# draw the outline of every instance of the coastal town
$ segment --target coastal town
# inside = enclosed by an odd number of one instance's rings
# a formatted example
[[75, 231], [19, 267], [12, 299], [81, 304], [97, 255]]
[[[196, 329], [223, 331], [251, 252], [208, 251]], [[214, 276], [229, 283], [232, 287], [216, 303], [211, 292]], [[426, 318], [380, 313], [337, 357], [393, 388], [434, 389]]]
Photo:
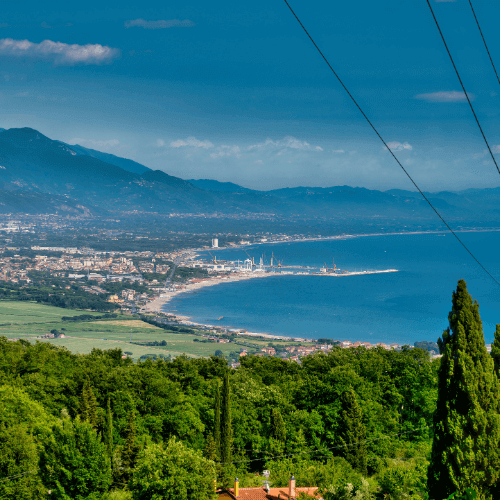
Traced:
[[[0, 281], [23, 288], [33, 285], [33, 281], [42, 277], [44, 283], [54, 280], [50, 287], [57, 289], [75, 289], [99, 297], [111, 304], [122, 314], [135, 314], [146, 315], [161, 323], [166, 322], [184, 326], [198, 332], [202, 341], [217, 343], [239, 342], [243, 339], [265, 339], [275, 344], [250, 351], [257, 356], [271, 356], [298, 362], [302, 357], [318, 352], [329, 352], [334, 346], [344, 348], [365, 348], [402, 349], [399, 343], [372, 343], [364, 341], [333, 339], [314, 339], [271, 334], [264, 332], [251, 332], [241, 328], [234, 328], [229, 325], [196, 323], [186, 316], [165, 312], [165, 306], [177, 295], [195, 291], [205, 287], [244, 280], [293, 274], [308, 274], [341, 276], [364, 273], [343, 273], [335, 268], [286, 268], [277, 260], [264, 263], [262, 259], [256, 265], [254, 260], [249, 258], [242, 261], [220, 261], [210, 253], [210, 249], [218, 249], [218, 239], [213, 237], [210, 245], [201, 248], [170, 252], [134, 251], [110, 252], [96, 251], [90, 248], [43, 246], [32, 246], [28, 252], [14, 253], [16, 249], [3, 248], [0, 252]], [[240, 348], [238, 353], [240, 357], [248, 354], [248, 349]], [[54, 334], [48, 333], [44, 338], [53, 338]], [[383, 270], [374, 272], [394, 272], [397, 270]], [[430, 355], [438, 356], [437, 350]], [[244, 246], [250, 242], [240, 241]], [[285, 345], [291, 341], [296, 345]]]

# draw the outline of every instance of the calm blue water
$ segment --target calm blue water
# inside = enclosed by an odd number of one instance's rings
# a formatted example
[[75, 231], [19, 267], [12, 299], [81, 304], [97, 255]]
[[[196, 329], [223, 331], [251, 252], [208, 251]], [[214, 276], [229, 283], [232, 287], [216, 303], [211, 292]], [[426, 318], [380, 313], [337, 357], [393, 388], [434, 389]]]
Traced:
[[[371, 236], [345, 240], [259, 245], [245, 248], [257, 263], [263, 252], [268, 262], [272, 253], [286, 265], [330, 266], [333, 256], [338, 267], [347, 271], [397, 268], [399, 273], [332, 278], [324, 276], [279, 276], [219, 285], [180, 295], [167, 305], [164, 310], [191, 316], [194, 321], [281, 335], [344, 340], [411, 344], [418, 340], [435, 340], [448, 325], [447, 319], [451, 304], [451, 294], [460, 278], [466, 279], [470, 295], [479, 302], [486, 342], [492, 341], [496, 323], [500, 323], [500, 288], [472, 259], [451, 234], [436, 234]], [[459, 234], [463, 241], [496, 279], [500, 281], [500, 232], [471, 232]], [[248, 257], [241, 249], [216, 251], [218, 259], [243, 260]]]

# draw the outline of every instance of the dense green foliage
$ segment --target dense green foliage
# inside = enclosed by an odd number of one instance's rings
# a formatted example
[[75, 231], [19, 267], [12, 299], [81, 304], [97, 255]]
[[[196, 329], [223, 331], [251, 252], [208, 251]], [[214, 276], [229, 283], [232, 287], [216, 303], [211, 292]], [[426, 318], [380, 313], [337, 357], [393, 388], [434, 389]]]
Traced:
[[481, 499], [499, 498], [495, 488], [500, 475], [500, 458], [498, 446], [500, 439], [500, 383], [494, 372], [494, 364], [492, 358], [486, 351], [478, 303], [473, 301], [467, 290], [465, 281], [459, 280], [457, 290], [453, 294], [452, 309], [449, 315], [449, 327], [441, 341], [443, 356], [439, 372], [437, 408], [434, 417], [434, 437], [428, 483], [430, 498], [443, 498], [453, 493], [464, 494], [467, 488], [473, 488]]
[[366, 430], [363, 421], [363, 414], [361, 408], [358, 403], [355, 391], [351, 387], [343, 393], [341, 400], [342, 404], [341, 423], [339, 431], [342, 444], [342, 453], [344, 457], [351, 465], [354, 469], [363, 474], [366, 474], [367, 470], [366, 439]]
[[107, 302], [105, 297], [93, 294], [72, 285], [67, 288], [61, 285], [60, 280], [53, 281], [58, 284], [53, 286], [52, 279], [48, 279], [34, 284], [21, 286], [8, 283], [0, 283], [0, 299], [12, 301], [31, 301], [52, 306], [70, 309], [92, 310], [102, 312], [113, 311], [120, 307], [118, 305]]
[[174, 276], [172, 277], [172, 281], [185, 281], [186, 279], [197, 278], [206, 278], [208, 274], [207, 270], [202, 268], [182, 267], [177, 267], [175, 270]]
[[[363, 477], [343, 458], [346, 405], [342, 403], [344, 393], [353, 394], [363, 413], [355, 412], [359, 429], [364, 428], [366, 435], [366, 473], [374, 487], [395, 459], [403, 460], [409, 470], [404, 488], [421, 491], [424, 480], [417, 462], [425, 464], [430, 448], [430, 425], [435, 406], [437, 365], [424, 350], [405, 348], [400, 352], [377, 348], [335, 349], [329, 354], [320, 353], [304, 358], [301, 365], [276, 358], [245, 357], [237, 370], [228, 370], [225, 360], [219, 358], [201, 359], [149, 360], [135, 364], [129, 359], [122, 359], [121, 350], [95, 351], [88, 355], [77, 355], [45, 343], [12, 342], [0, 337], [0, 424], [16, 433], [30, 432], [36, 445], [33, 457], [25, 458], [42, 464], [40, 473], [33, 475], [39, 484], [73, 498], [77, 487], [82, 498], [87, 498], [91, 488], [101, 492], [108, 488], [129, 488], [137, 498], [150, 498], [169, 484], [167, 479], [155, 482], [168, 467], [163, 458], [170, 446], [182, 446], [188, 457], [204, 454], [207, 461], [217, 458], [215, 438], [220, 440], [220, 453], [238, 463], [229, 469], [217, 468], [211, 461], [202, 464], [212, 484], [217, 471], [222, 482], [224, 474], [237, 474], [241, 485], [256, 485], [253, 474], [268, 468], [274, 486], [284, 486], [293, 472], [299, 485], [312, 485], [341, 489], [351, 482], [356, 491], [363, 488]], [[134, 469], [150, 473], [151, 483], [140, 485]], [[216, 430], [216, 395], [219, 387], [220, 435]], [[77, 471], [85, 466], [90, 471], [85, 483]], [[183, 469], [178, 474], [187, 474], [180, 459], [171, 467]], [[82, 457], [84, 450], [90, 450], [87, 464]], [[50, 452], [43, 452], [46, 443], [51, 443]], [[58, 449], [58, 442], [67, 443], [64, 449]], [[387, 479], [384, 485], [394, 484]]]

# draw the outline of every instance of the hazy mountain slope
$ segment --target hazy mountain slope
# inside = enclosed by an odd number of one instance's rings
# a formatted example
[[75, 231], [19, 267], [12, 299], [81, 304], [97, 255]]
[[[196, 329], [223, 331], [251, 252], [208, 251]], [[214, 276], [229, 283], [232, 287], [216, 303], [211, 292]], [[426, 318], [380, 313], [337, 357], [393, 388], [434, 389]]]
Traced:
[[216, 180], [204, 179], [191, 179], [187, 181], [199, 188], [204, 190], [221, 192], [244, 193], [254, 192], [254, 190], [249, 189], [236, 184], [231, 182], [220, 182]]
[[[136, 212], [182, 213], [259, 214], [274, 217], [319, 219], [390, 218], [396, 221], [406, 219], [435, 219], [436, 215], [418, 193], [401, 190], [380, 191], [348, 186], [287, 188], [268, 191], [255, 191], [230, 183], [224, 183], [207, 179], [187, 181], [158, 170], [154, 171], [129, 160], [52, 140], [35, 130], [27, 128], [0, 131], [0, 191], [0, 199], [4, 204], [0, 210], [24, 210], [29, 200], [41, 212], [68, 209], [79, 209], [77, 205], [115, 211]], [[457, 220], [496, 221], [500, 214], [500, 188], [488, 189], [471, 189], [461, 192], [427, 193], [428, 197], [443, 216]], [[72, 204], [56, 205], [72, 199]], [[129, 170], [133, 168], [144, 171], [140, 173]], [[125, 165], [130, 169], [122, 168], [119, 164]], [[30, 199], [25, 193], [33, 193]], [[96, 156], [115, 162], [104, 161]]]
[[152, 170], [147, 167], [130, 159], [122, 158], [109, 153], [105, 153], [78, 145], [70, 145], [63, 143], [79, 155], [91, 156], [109, 164], [117, 166], [129, 172], [135, 173], [139, 175]]
[[16, 214], [20, 213], [29, 214], [49, 213], [63, 215], [69, 215], [73, 216], [78, 215], [88, 216], [97, 215], [103, 215], [105, 211], [87, 204], [83, 204], [78, 201], [62, 196], [57, 196], [34, 192], [18, 191], [7, 191], [0, 188], [0, 214]]

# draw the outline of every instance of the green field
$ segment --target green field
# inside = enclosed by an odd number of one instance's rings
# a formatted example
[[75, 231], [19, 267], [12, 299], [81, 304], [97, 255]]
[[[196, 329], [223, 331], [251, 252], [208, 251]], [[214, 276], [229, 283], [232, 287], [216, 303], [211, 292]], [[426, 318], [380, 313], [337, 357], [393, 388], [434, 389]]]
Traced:
[[[64, 316], [76, 316], [84, 314], [88, 311], [77, 311], [59, 308], [27, 302], [6, 302], [0, 302], [0, 334], [9, 338], [25, 338], [34, 342], [38, 340], [65, 347], [74, 353], [89, 353], [94, 348], [103, 349], [112, 349], [119, 348], [127, 352], [132, 352], [132, 359], [137, 359], [146, 354], [162, 354], [174, 357], [184, 353], [191, 357], [208, 357], [214, 354], [216, 350], [221, 350], [226, 356], [232, 351], [239, 351], [240, 346], [230, 343], [226, 344], [194, 342], [194, 339], [202, 339], [197, 335], [181, 333], [170, 333], [129, 316], [122, 316], [109, 320], [100, 320], [93, 322], [70, 322], [60, 320]], [[35, 339], [48, 333], [54, 328], [68, 337], [53, 339]], [[130, 339], [133, 342], [166, 341], [168, 346], [140, 346], [130, 343]], [[103, 315], [99, 313], [87, 313], [98, 316]]]
[[14, 301], [0, 301], [0, 325], [9, 324], [21, 324], [44, 323], [55, 321], [60, 321], [62, 316], [76, 316], [84, 314], [96, 315], [98, 316], [103, 314], [84, 311], [79, 311], [38, 304], [34, 302]]

